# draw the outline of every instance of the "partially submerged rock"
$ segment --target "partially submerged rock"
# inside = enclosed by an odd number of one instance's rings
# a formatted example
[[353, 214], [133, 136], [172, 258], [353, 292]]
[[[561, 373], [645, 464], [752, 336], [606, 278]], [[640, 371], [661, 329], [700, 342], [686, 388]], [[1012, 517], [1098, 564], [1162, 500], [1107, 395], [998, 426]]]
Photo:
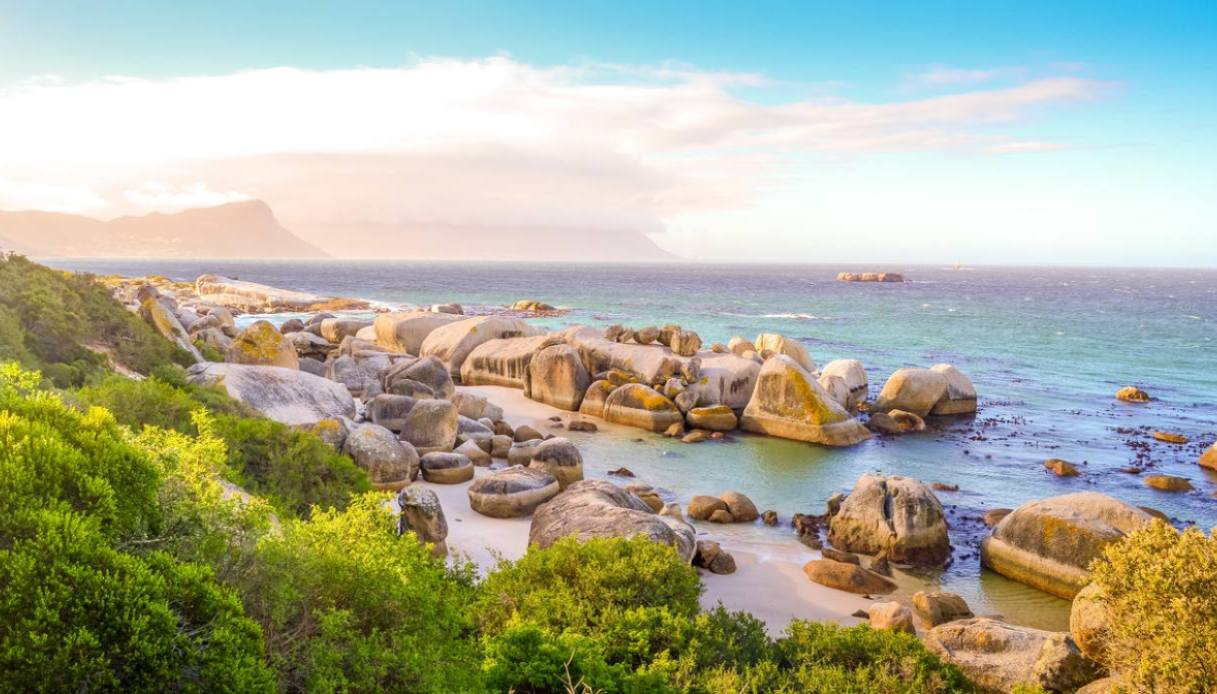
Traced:
[[693, 408], [686, 414], [686, 420], [691, 427], [713, 431], [733, 431], [738, 425], [738, 418], [732, 409], [724, 405], [716, 405], [707, 407]]
[[748, 431], [833, 446], [849, 446], [870, 438], [870, 433], [839, 404], [830, 397], [813, 377], [791, 357], [780, 355], [768, 359], [760, 370], [756, 387], [741, 419], [741, 427]]
[[1015, 626], [990, 618], [979, 617], [948, 622], [932, 629], [923, 638], [926, 646], [947, 661], [959, 667], [973, 681], [985, 688], [1008, 693], [1018, 685], [1039, 686], [1052, 691], [1072, 691], [1096, 679], [1100, 673], [1096, 664], [1085, 657], [1067, 634]]
[[1089, 581], [1088, 567], [1106, 546], [1121, 539], [1128, 533], [1146, 526], [1151, 522], [1151, 516], [1138, 508], [1098, 492], [1080, 492], [1027, 503], [1004, 517], [994, 528], [992, 535], [981, 542], [981, 558], [984, 565], [1004, 576], [1066, 599], [1072, 599]]
[[310, 424], [329, 418], [353, 418], [355, 414], [355, 402], [346, 388], [339, 384], [324, 378], [296, 370], [282, 367], [217, 363], [196, 364], [187, 371], [190, 382], [208, 385], [221, 384], [230, 396], [245, 403], [269, 418], [289, 425]]
[[977, 411], [977, 393], [970, 379], [964, 374], [953, 366], [948, 364], [938, 364], [931, 367], [931, 371], [941, 374], [945, 378], [947, 385], [944, 395], [933, 407], [930, 414], [937, 416], [973, 414]]
[[1133, 386], [1127, 386], [1118, 390], [1115, 396], [1117, 400], [1125, 402], [1141, 404], [1150, 402], [1151, 398], [1149, 394], [1140, 388]]
[[821, 377], [839, 377], [848, 391], [848, 396], [844, 405], [846, 409], [853, 413], [857, 412], [860, 405], [867, 401], [869, 387], [867, 374], [861, 362], [855, 359], [838, 359], [826, 363], [821, 371]]
[[695, 540], [693, 528], [674, 518], [655, 514], [649, 506], [635, 496], [611, 483], [601, 480], [583, 480], [573, 484], [563, 492], [537, 509], [532, 520], [529, 536], [530, 544], [545, 548], [565, 537], [575, 537], [581, 540], [606, 537], [621, 537], [626, 538], [642, 535], [654, 541], [670, 545], [687, 561], [691, 561], [695, 550]]
[[876, 554], [886, 550], [891, 561], [921, 565], [940, 565], [948, 559], [951, 551], [944, 512], [940, 502], [927, 485], [913, 479], [897, 476], [864, 475], [857, 482], [853, 491], [841, 505], [840, 510], [831, 520], [828, 539], [835, 547], [865, 554]]
[[1185, 492], [1192, 491], [1193, 487], [1190, 481], [1185, 478], [1171, 475], [1161, 474], [1155, 474], [1144, 477], [1144, 483], [1149, 487], [1160, 491], [1171, 492]]
[[238, 309], [247, 313], [298, 312], [321, 310], [325, 307], [329, 310], [359, 310], [369, 308], [366, 301], [331, 297], [304, 292], [281, 289], [252, 282], [238, 280], [214, 274], [203, 274], [195, 280], [194, 289], [201, 300], [212, 305]]
[[887, 381], [871, 409], [876, 412], [886, 412], [893, 409], [898, 409], [913, 413], [920, 417], [926, 417], [947, 393], [948, 385], [946, 375], [929, 369], [902, 368], [893, 373]]

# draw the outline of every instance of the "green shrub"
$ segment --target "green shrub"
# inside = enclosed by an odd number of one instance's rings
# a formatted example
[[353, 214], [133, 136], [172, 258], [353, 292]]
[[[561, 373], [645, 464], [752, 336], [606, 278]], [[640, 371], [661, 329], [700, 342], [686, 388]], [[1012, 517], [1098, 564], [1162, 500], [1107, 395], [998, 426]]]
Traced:
[[504, 562], [485, 579], [473, 608], [483, 633], [495, 634], [514, 618], [558, 631], [566, 629], [593, 632], [621, 619], [626, 612], [639, 609], [664, 609], [674, 616], [688, 621], [697, 613], [701, 586], [695, 570], [670, 547], [639, 537], [631, 539], [596, 539], [581, 543], [573, 538], [564, 538], [546, 550], [531, 550], [518, 560]]
[[107, 372], [109, 358], [127, 368], [146, 374], [160, 365], [190, 363], [190, 356], [167, 340], [112, 298], [109, 290], [88, 275], [55, 271], [17, 255], [0, 261], [0, 360], [15, 360], [27, 368], [41, 369], [44, 375], [61, 387], [78, 385]]
[[41, 510], [75, 511], [109, 537], [117, 539], [144, 534], [158, 523], [157, 492], [162, 478], [156, 465], [126, 441], [123, 431], [107, 411], [95, 407], [83, 413], [67, 405], [55, 394], [31, 390], [40, 377], [20, 370], [12, 363], [0, 366], [0, 509], [0, 532], [10, 536], [26, 532], [20, 527], [30, 513]]
[[75, 398], [83, 405], [95, 405], [110, 410], [119, 421], [138, 431], [147, 424], [184, 433], [198, 434], [194, 414], [206, 410], [218, 415], [209, 419], [212, 433], [224, 441], [227, 447], [225, 476], [248, 491], [265, 496], [284, 514], [306, 516], [313, 506], [344, 508], [350, 496], [371, 489], [366, 474], [348, 457], [337, 452], [318, 437], [257, 415], [249, 416], [245, 407], [216, 388], [188, 384], [172, 371], [138, 381], [113, 374], [75, 392]]
[[1194, 526], [1181, 533], [1159, 519], [1149, 527], [1129, 534], [1119, 542], [1109, 545], [1093, 567], [1093, 581], [1100, 586], [1108, 615], [1104, 660], [1112, 672], [1136, 691], [1171, 692], [1217, 691], [1217, 530], [1207, 536]]
[[244, 617], [239, 600], [216, 583], [210, 571], [150, 549], [170, 532], [161, 504], [167, 471], [105, 411], [95, 407], [84, 413], [64, 403], [57, 395], [35, 390], [42, 376], [22, 371], [10, 363], [0, 367], [0, 524], [0, 691], [84, 691], [213, 690], [268, 691], [274, 683], [263, 662], [261, 637], [257, 624]]
[[973, 687], [957, 668], [942, 661], [911, 634], [873, 629], [866, 625], [844, 628], [837, 625], [795, 620], [790, 623], [785, 636], [775, 643], [779, 664], [790, 673], [786, 685], [796, 691], [829, 692], [878, 692], [906, 693], [975, 691]]
[[344, 512], [316, 509], [309, 520], [285, 522], [281, 534], [270, 534], [258, 544], [255, 561], [241, 588], [247, 610], [263, 627], [271, 664], [279, 672], [281, 687], [290, 691], [465, 691], [476, 687], [477, 663], [473, 641], [466, 637], [467, 625], [463, 610], [472, 590], [467, 571], [451, 572], [409, 533], [399, 537], [385, 494], [358, 496]]
[[513, 622], [487, 641], [483, 669], [486, 685], [491, 691], [524, 694], [590, 694], [594, 692], [608, 694], [621, 692], [656, 693], [677, 691], [660, 675], [634, 672], [622, 664], [610, 665], [605, 659], [604, 640], [592, 638], [570, 631], [555, 635], [534, 624]]
[[228, 467], [232, 480], [249, 491], [265, 496], [284, 512], [303, 517], [308, 515], [313, 507], [345, 508], [352, 495], [368, 491], [371, 486], [366, 474], [347, 456], [339, 453], [317, 436], [265, 418], [222, 415], [215, 417], [215, 433], [226, 442], [228, 450]]

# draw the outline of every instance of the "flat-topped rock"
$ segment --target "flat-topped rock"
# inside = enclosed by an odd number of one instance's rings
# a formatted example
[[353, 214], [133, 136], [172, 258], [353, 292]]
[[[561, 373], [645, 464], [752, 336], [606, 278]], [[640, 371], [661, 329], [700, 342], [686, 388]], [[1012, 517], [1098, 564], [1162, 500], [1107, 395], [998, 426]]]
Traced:
[[856, 444], [871, 437], [869, 431], [832, 398], [809, 373], [792, 358], [784, 355], [777, 355], [767, 360], [760, 370], [756, 387], [741, 419], [741, 428], [757, 433], [832, 446], [846, 446]]
[[461, 484], [474, 478], [474, 466], [470, 458], [460, 453], [454, 452], [428, 452], [420, 458], [419, 464], [423, 478], [428, 482], [439, 484]]
[[553, 476], [543, 471], [518, 465], [514, 465], [474, 480], [467, 492], [471, 507], [474, 511], [490, 517], [509, 518], [528, 516], [541, 504], [556, 496], [560, 492], [559, 484]]
[[201, 301], [211, 305], [237, 309], [247, 313], [258, 313], [301, 312], [324, 310], [362, 310], [370, 307], [367, 301], [334, 297], [277, 288], [262, 284], [234, 279], [214, 274], [203, 274], [195, 280], [194, 289]]
[[840, 272], [837, 276], [837, 281], [854, 282], [864, 282], [897, 283], [904, 282], [905, 278], [900, 273], [888, 272]]
[[228, 395], [245, 403], [269, 418], [289, 425], [310, 424], [329, 418], [353, 418], [356, 412], [354, 400], [346, 387], [322, 377], [283, 367], [216, 363], [201, 363], [188, 369], [188, 379], [193, 383], [223, 386]]
[[1066, 599], [1072, 599], [1089, 581], [1089, 565], [1106, 546], [1121, 539], [1128, 533], [1148, 525], [1152, 517], [1140, 509], [1101, 493], [1081, 492], [1026, 503], [1005, 516], [994, 528], [992, 534], [981, 542], [981, 558], [984, 565], [1004, 576]]
[[655, 542], [671, 545], [687, 561], [692, 561], [696, 545], [693, 528], [677, 518], [658, 515], [642, 500], [623, 489], [604, 480], [585, 480], [574, 483], [563, 492], [538, 508], [534, 514], [529, 535], [530, 545], [547, 548], [563, 537], [574, 537], [580, 540], [608, 537], [630, 538], [641, 535]]

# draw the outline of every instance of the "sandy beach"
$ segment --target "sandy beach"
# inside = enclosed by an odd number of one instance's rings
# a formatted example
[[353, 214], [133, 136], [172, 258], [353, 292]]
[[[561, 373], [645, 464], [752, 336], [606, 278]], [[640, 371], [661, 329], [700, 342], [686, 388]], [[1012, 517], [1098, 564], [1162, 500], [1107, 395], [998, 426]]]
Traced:
[[[861, 622], [851, 614], [872, 604], [866, 598], [814, 584], [802, 573], [802, 565], [821, 555], [799, 543], [792, 532], [788, 543], [755, 544], [716, 535], [717, 525], [693, 521], [699, 537], [717, 541], [735, 557], [737, 571], [729, 575], [702, 574], [704, 607], [712, 607], [720, 602], [730, 610], [748, 611], [764, 621], [772, 633], [780, 633], [792, 618], [829, 621], [850, 625]], [[449, 524], [448, 546], [451, 554], [471, 559], [484, 572], [501, 558], [512, 559], [522, 556], [528, 547], [529, 518], [497, 519], [484, 516], [471, 510], [466, 493], [469, 484], [443, 485], [419, 482], [437, 493]], [[545, 433], [552, 432], [550, 416], [560, 416], [564, 422], [580, 416], [526, 398], [520, 390], [494, 386], [459, 387], [459, 390], [482, 394], [504, 410], [504, 419], [514, 426], [530, 425]], [[623, 478], [606, 475], [606, 471], [618, 467], [620, 463], [584, 454], [585, 475], [590, 479], [607, 479], [620, 484]], [[655, 434], [594, 419], [598, 427], [597, 437], [614, 437], [625, 441]], [[490, 474], [487, 468], [477, 468], [476, 476]]]

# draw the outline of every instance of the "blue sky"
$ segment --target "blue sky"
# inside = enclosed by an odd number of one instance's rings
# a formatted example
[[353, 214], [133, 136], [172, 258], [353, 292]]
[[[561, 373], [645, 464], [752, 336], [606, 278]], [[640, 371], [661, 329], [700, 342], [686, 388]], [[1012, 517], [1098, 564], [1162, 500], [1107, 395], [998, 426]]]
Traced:
[[[43, 123], [36, 109], [69, 102], [88, 113], [93, 99], [130, 99], [129, 113], [139, 113], [154, 88], [194, 76], [210, 99], [236, 99], [222, 80], [237, 73], [288, 67], [334, 86], [354, 67], [405, 70], [447, 58], [444, 76], [420, 81], [429, 88], [472, 93], [494, 73], [493, 96], [473, 106], [444, 92], [434, 118], [481, 123], [497, 132], [523, 132], [531, 152], [494, 159], [506, 178], [515, 167], [535, 177], [543, 161], [579, 180], [587, 218], [636, 227], [684, 255], [709, 259], [910, 260], [1036, 263], [1217, 265], [1217, 19], [1217, 3], [1026, 2], [1014, 3], [796, 3], [770, 7], [740, 3], [538, 3], [0, 2], [0, 98], [25, 98], [36, 84], [39, 102], [22, 101], [18, 123]], [[100, 216], [210, 197], [173, 193], [177, 190], [264, 197], [289, 221], [342, 216], [341, 206], [322, 212], [304, 203], [314, 194], [291, 186], [268, 160], [326, 151], [330, 156], [419, 153], [421, 144], [464, 137], [482, 148], [522, 149], [474, 129], [438, 132], [426, 120], [355, 143], [342, 126], [357, 110], [317, 119], [318, 145], [285, 139], [280, 148], [190, 150], [160, 159], [97, 152], [62, 160], [76, 178], [59, 180], [54, 165], [0, 163], [0, 208], [47, 202]], [[588, 99], [574, 87], [664, 84], [676, 91], [628, 95], [625, 102], [681, 100], [710, 79], [713, 99], [699, 94], [655, 131], [608, 132], [611, 143], [579, 153], [578, 161], [598, 160], [598, 171], [577, 170], [562, 154], [588, 135], [559, 122], [550, 133], [511, 129], [536, 116], [534, 104], [503, 120], [485, 110], [500, 102], [572, 100], [555, 112], [586, 119], [576, 108]], [[539, 198], [553, 183], [540, 180], [517, 193], [540, 217], [520, 216], [516, 223], [580, 224], [579, 196], [548, 206]], [[460, 181], [468, 151], [433, 149], [425, 162]], [[696, 126], [723, 128], [722, 133], [690, 146], [678, 132], [682, 112]], [[395, 219], [452, 218], [458, 212], [405, 205], [385, 213]], [[145, 88], [94, 94], [83, 90], [118, 75], [143, 81]], [[410, 110], [410, 99], [386, 103], [338, 86], [353, 104]], [[889, 106], [866, 132], [844, 131], [842, 121]], [[224, 162], [253, 157], [263, 178], [233, 175]], [[596, 113], [621, 108], [622, 118], [645, 119], [654, 106], [627, 110], [616, 99]], [[951, 95], [973, 95], [981, 105], [973, 106], [928, 101]], [[799, 117], [830, 129], [824, 137], [794, 126]], [[124, 180], [85, 175], [90, 166], [123, 173]], [[492, 216], [525, 215], [500, 200]], [[595, 190], [608, 168], [621, 177]], [[763, 131], [777, 120], [784, 133], [770, 137]], [[386, 182], [385, 198], [402, 196]], [[259, 85], [274, 91], [273, 73]], [[765, 112], [735, 113], [743, 104]], [[59, 142], [48, 122], [46, 142]], [[821, 104], [850, 106], [821, 112]], [[710, 164], [674, 166], [691, 159]], [[417, 97], [436, 104], [431, 91]]]

